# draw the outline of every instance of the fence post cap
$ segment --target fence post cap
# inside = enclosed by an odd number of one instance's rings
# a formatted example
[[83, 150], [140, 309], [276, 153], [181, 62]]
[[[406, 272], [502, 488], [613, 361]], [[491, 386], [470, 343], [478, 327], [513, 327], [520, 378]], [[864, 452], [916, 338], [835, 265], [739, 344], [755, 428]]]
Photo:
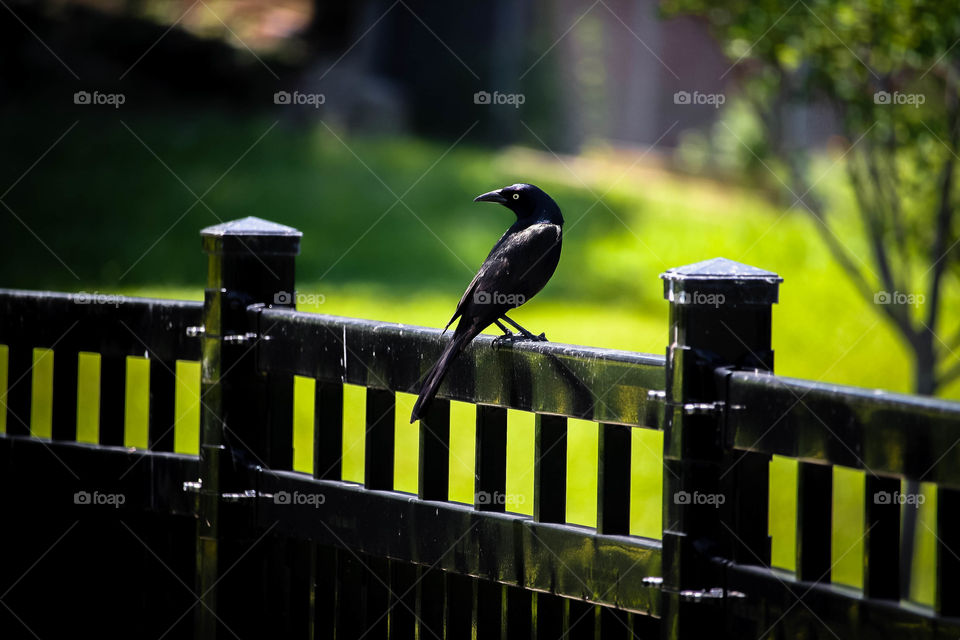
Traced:
[[248, 252], [260, 255], [274, 254], [287, 255], [299, 255], [301, 232], [292, 227], [255, 217], [250, 216], [204, 228], [201, 232], [204, 250], [208, 253], [239, 253]]
[[670, 269], [660, 275], [664, 282], [664, 298], [671, 302], [683, 305], [768, 305], [777, 303], [779, 284], [784, 280], [776, 273], [720, 257]]

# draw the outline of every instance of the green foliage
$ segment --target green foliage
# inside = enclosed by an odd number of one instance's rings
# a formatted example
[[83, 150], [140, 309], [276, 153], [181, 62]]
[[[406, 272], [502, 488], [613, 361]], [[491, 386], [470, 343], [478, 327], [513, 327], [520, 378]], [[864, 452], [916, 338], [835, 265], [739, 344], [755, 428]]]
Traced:
[[[960, 236], [956, 227], [958, 135], [960, 116], [958, 100], [960, 16], [950, 4], [931, 1], [857, 2], [838, 0], [727, 2], [719, 6], [700, 0], [667, 0], [666, 13], [693, 13], [707, 18], [735, 67], [742, 69], [743, 98], [763, 126], [762, 136], [736, 136], [736, 125], [720, 124], [763, 163], [764, 172], [741, 162], [739, 167], [784, 191], [783, 197], [809, 211], [821, 226], [816, 227], [833, 255], [866, 299], [878, 291], [898, 291], [925, 298], [925, 304], [877, 306], [913, 350], [916, 391], [929, 394], [960, 374], [953, 351], [959, 343], [949, 336], [958, 329], [955, 320], [943, 328], [942, 301], [960, 294], [960, 262], [953, 248]], [[817, 187], [823, 175], [812, 171], [816, 153], [792, 123], [799, 117], [808, 117], [803, 108], [828, 105], [839, 119], [849, 188], [838, 200]], [[693, 159], [720, 144], [692, 139]], [[857, 239], [842, 233], [857, 227]], [[734, 109], [730, 121], [744, 120]]]

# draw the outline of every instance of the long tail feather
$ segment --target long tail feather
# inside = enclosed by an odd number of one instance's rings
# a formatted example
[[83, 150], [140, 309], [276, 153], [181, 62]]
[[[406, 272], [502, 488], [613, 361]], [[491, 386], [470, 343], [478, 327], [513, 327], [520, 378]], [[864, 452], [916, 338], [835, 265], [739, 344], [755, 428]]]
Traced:
[[422, 417], [429, 407], [453, 360], [460, 354], [466, 344], [478, 334], [478, 330], [467, 329], [461, 332], [459, 324], [449, 343], [445, 347], [440, 357], [428, 373], [422, 387], [411, 414], [410, 422], [412, 423]]

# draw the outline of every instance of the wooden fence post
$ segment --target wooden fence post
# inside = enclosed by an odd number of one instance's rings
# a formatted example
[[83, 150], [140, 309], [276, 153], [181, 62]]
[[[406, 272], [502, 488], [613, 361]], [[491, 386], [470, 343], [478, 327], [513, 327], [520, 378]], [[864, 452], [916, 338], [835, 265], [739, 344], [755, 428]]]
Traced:
[[[666, 410], [664, 432], [662, 638], [708, 638], [723, 628], [723, 593], [710, 590], [723, 587], [722, 563], [716, 559], [745, 559], [747, 563], [768, 564], [766, 463], [768, 459], [731, 459], [723, 440], [727, 372], [732, 368], [772, 371], [771, 312], [782, 279], [776, 274], [721, 258], [672, 269], [661, 275], [664, 281], [664, 295], [671, 305], [666, 374]], [[751, 483], [737, 483], [741, 465], [751, 473]]]
[[[196, 608], [195, 631], [197, 638], [215, 638], [218, 630], [217, 593], [228, 585], [217, 584], [245, 549], [235, 549], [235, 540], [224, 540], [221, 494], [251, 489], [244, 472], [248, 464], [289, 470], [292, 457], [292, 442], [269, 427], [269, 397], [278, 391], [257, 368], [255, 359], [256, 327], [251, 327], [248, 306], [259, 304], [294, 308], [296, 295], [294, 289], [295, 257], [299, 252], [301, 233], [295, 229], [249, 216], [202, 230], [203, 250], [208, 256], [208, 274], [203, 317], [200, 454], [201, 481], [198, 508], [196, 591], [200, 601]], [[251, 584], [249, 598], [253, 599], [257, 585]], [[289, 400], [292, 407], [292, 378]]]

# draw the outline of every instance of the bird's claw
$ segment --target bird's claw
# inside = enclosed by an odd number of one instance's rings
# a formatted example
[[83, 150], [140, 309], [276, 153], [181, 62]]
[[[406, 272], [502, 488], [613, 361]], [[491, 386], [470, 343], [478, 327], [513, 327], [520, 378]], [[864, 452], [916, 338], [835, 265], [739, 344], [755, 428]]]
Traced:
[[508, 343], [512, 343], [521, 338], [515, 334], [511, 332], [507, 332], [502, 335], [495, 337], [492, 342], [492, 345], [496, 348]]
[[527, 341], [540, 342], [547, 342], [548, 340], [543, 332], [538, 335], [528, 333], [526, 334], [521, 334], [510, 332], [508, 332], [500, 336], [495, 337], [492, 341], [492, 345], [495, 347], [499, 347], [505, 344], [510, 344]]

